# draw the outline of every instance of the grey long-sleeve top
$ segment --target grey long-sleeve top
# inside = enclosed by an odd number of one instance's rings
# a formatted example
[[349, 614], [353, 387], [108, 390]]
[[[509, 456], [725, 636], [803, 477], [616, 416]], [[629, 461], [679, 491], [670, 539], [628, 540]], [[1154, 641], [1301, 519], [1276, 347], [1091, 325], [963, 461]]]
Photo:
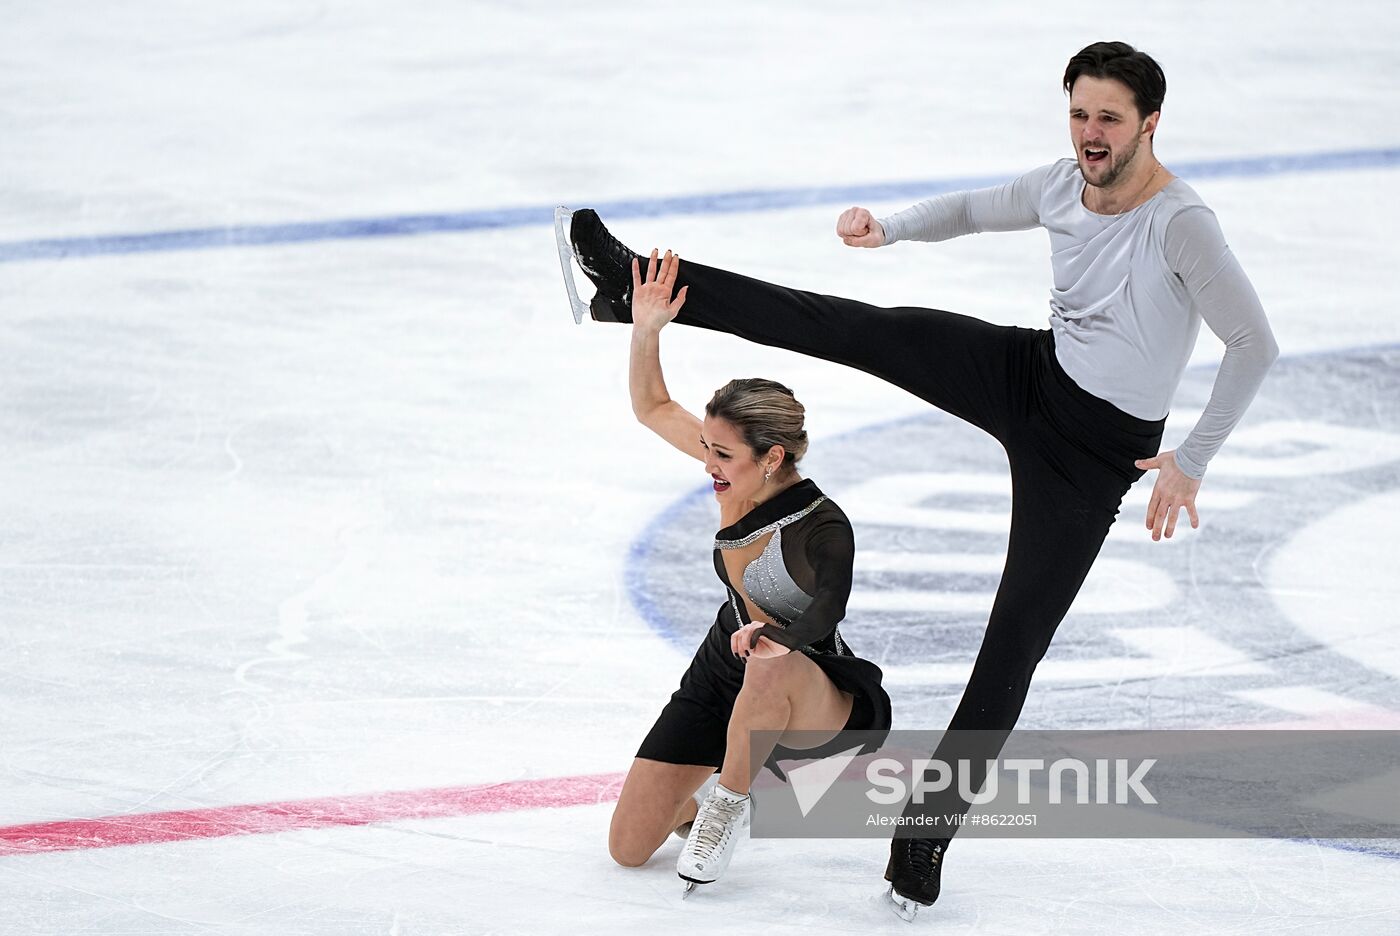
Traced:
[[1050, 237], [1053, 278], [1050, 319], [1058, 362], [1083, 389], [1142, 419], [1163, 419], [1191, 354], [1202, 319], [1227, 347], [1207, 407], [1186, 440], [1176, 450], [1176, 463], [1188, 477], [1199, 478], [1251, 402], [1279, 351], [1256, 292], [1227, 244], [1214, 215], [1190, 186], [1176, 178], [1145, 203], [1118, 215], [1098, 215], [1083, 206], [1084, 182], [1074, 159], [1064, 159], [996, 187], [937, 196], [882, 220], [886, 245], [901, 240], [939, 241], [971, 233], [1045, 228]]

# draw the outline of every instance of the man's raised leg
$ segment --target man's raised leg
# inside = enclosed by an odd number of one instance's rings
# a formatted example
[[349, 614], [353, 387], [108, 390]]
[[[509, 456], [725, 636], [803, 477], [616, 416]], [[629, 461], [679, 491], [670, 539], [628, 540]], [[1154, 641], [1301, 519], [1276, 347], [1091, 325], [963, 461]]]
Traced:
[[[1005, 397], [1027, 378], [1014, 370], [1021, 356], [1013, 352], [1035, 333], [949, 312], [915, 307], [884, 308], [849, 299], [790, 288], [682, 259], [675, 288], [691, 287], [675, 322], [725, 332], [752, 341], [849, 366], [881, 378], [999, 437], [1004, 428]], [[631, 262], [639, 257], [644, 274], [646, 261], [611, 235], [594, 212], [584, 209], [574, 213], [571, 234], [578, 261], [599, 289], [594, 305], [606, 307], [617, 321], [630, 323]]]

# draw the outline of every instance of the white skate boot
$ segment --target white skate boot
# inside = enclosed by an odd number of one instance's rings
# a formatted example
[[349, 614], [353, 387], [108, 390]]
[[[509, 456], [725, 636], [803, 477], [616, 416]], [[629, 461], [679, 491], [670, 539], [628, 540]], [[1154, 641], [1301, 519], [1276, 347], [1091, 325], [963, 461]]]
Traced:
[[[715, 772], [691, 795], [697, 805], [697, 816], [699, 808], [704, 802], [717, 783], [719, 774]], [[683, 840], [688, 838], [694, 819], [677, 827], [672, 833]]]
[[686, 883], [685, 894], [689, 894], [696, 885], [712, 883], [722, 875], [730, 862], [740, 831], [749, 825], [751, 810], [750, 797], [746, 794], [738, 794], [717, 783], [701, 805], [677, 864], [677, 873]]

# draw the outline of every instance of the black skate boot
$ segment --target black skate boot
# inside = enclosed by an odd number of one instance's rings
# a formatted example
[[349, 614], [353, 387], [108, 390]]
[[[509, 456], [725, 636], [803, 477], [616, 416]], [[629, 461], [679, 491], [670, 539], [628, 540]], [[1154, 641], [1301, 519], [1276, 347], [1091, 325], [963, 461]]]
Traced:
[[919, 906], [931, 906], [939, 897], [942, 858], [947, 841], [937, 839], [897, 838], [892, 841], [890, 858], [884, 878], [892, 884], [888, 894], [898, 915], [907, 922], [914, 919]]
[[642, 259], [643, 269], [645, 273], [645, 261], [615, 238], [607, 229], [595, 211], [585, 208], [574, 212], [570, 224], [569, 238], [579, 265], [597, 288], [598, 294], [590, 305], [590, 311], [594, 320], [631, 322], [630, 308], [632, 284], [632, 262], [634, 258]]
[[[636, 255], [612, 236], [592, 209], [571, 210], [561, 206], [555, 210], [555, 230], [561, 268], [575, 321], [581, 323], [586, 314], [597, 321], [628, 323], [632, 321], [630, 308], [632, 284], [631, 262]], [[571, 261], [576, 262], [597, 288], [596, 294], [587, 305], [581, 299], [574, 280]]]
[[599, 322], [631, 324], [632, 320], [630, 308], [630, 295], [625, 299], [610, 299], [604, 296], [601, 289], [589, 303], [589, 313], [592, 319]]

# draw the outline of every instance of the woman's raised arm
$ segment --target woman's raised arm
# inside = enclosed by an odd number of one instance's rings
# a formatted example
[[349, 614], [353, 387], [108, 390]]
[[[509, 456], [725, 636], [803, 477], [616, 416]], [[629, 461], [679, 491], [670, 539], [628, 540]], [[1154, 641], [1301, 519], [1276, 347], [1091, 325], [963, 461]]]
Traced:
[[663, 377], [659, 355], [659, 334], [662, 328], [673, 319], [684, 303], [688, 287], [683, 287], [672, 301], [672, 295], [680, 260], [669, 251], [660, 261], [654, 249], [643, 278], [637, 258], [633, 260], [632, 336], [629, 369], [629, 387], [633, 411], [639, 421], [679, 450], [703, 462], [707, 456], [701, 441], [702, 421], [670, 398]]

